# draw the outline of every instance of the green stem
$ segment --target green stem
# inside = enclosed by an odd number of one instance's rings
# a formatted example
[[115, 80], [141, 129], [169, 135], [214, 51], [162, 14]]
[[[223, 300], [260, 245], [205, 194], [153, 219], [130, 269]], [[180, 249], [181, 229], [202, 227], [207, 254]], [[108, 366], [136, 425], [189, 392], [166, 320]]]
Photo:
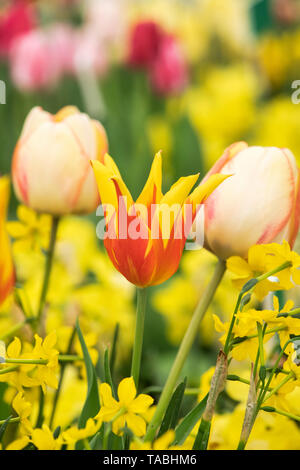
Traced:
[[[9, 424], [13, 423], [17, 423], [20, 422], [20, 417], [13, 417], [15, 418], [11, 418], [9, 421]], [[8, 420], [7, 419], [5, 420], [0, 420], [0, 426], [4, 424], [6, 424], [4, 423]]]
[[261, 275], [256, 278], [258, 282], [260, 282], [267, 279], [271, 276], [287, 268], [292, 266], [292, 263], [289, 261], [287, 261], [270, 271]]
[[6, 358], [4, 363], [21, 364], [19, 365], [25, 364], [42, 365], [46, 365], [48, 364], [48, 360], [46, 359], [34, 359], [12, 358]]
[[255, 285], [246, 291], [242, 289], [239, 295], [233, 315], [231, 321], [228, 331], [224, 348], [224, 352], [227, 356], [232, 346], [232, 342], [234, 339], [233, 334], [232, 334], [238, 311], [240, 307], [241, 302], [244, 295], [247, 295], [252, 293], [257, 283], [267, 279], [271, 276], [293, 265], [290, 261], [287, 261], [275, 268], [253, 279], [257, 281]]
[[277, 393], [278, 390], [283, 386], [291, 379], [295, 377], [295, 375], [293, 371], [291, 371], [277, 386], [273, 388], [271, 392], [266, 396], [264, 396], [261, 402], [261, 404], [268, 400], [270, 397]]
[[229, 352], [229, 351], [231, 347], [231, 342], [233, 338], [232, 337], [232, 333], [236, 318], [239, 308], [243, 295], [241, 292], [238, 297], [238, 298], [231, 321], [227, 334], [227, 335], [224, 347], [224, 352], [227, 356]]
[[133, 351], [131, 370], [131, 375], [134, 380], [136, 388], [138, 388], [139, 382], [141, 361], [143, 340], [144, 334], [144, 327], [146, 310], [147, 290], [146, 288], [137, 288], [137, 309], [136, 314], [135, 337]]
[[[54, 397], [52, 411], [49, 423], [50, 430], [52, 428], [55, 415], [58, 401], [60, 394], [64, 377], [65, 373], [65, 369], [67, 364], [67, 362], [63, 362], [61, 366], [60, 375], [57, 389]], [[71, 352], [73, 343], [76, 333], [76, 328], [73, 328], [73, 329], [68, 345], [66, 353], [67, 355]], [[62, 357], [61, 355], [60, 358]], [[71, 356], [66, 356], [69, 357]]]
[[[233, 347], [240, 344], [245, 341], [251, 339], [258, 338], [258, 334], [253, 333], [253, 334], [241, 337], [237, 337], [233, 340], [231, 344]], [[265, 331], [265, 335], [267, 335], [281, 331], [284, 331], [288, 329], [286, 326], [278, 326], [280, 327], [275, 327], [267, 330]]]
[[57, 237], [58, 226], [60, 218], [56, 216], [53, 216], [50, 240], [45, 267], [44, 277], [43, 282], [42, 289], [40, 297], [39, 306], [35, 323], [36, 325], [36, 329], [38, 328], [44, 309], [46, 301], [47, 294], [49, 286], [51, 271], [53, 263], [55, 245]]
[[3, 375], [7, 373], [12, 372], [18, 369], [18, 366], [11, 366], [0, 370], [0, 375]]
[[214, 274], [211, 280], [199, 302], [195, 310], [192, 318], [181, 344], [169, 375], [165, 385], [155, 412], [149, 426], [144, 440], [152, 441], [154, 439], [156, 431], [161, 422], [168, 405], [177, 381], [189, 352], [197, 334], [200, 323], [204, 316], [222, 279], [226, 269], [226, 264], [223, 260], [219, 260], [216, 266]]
[[270, 409], [264, 409], [264, 407], [261, 408], [263, 411], [274, 412], [281, 415], [285, 416], [296, 421], [300, 422], [300, 416], [298, 416], [280, 409], [274, 407], [270, 407]]
[[[47, 360], [49, 359], [34, 359], [14, 358], [5, 358], [5, 363], [19, 364], [20, 365], [24, 364], [41, 365], [47, 365], [49, 361]], [[70, 363], [79, 361], [83, 361], [83, 358], [79, 356], [73, 355], [59, 355], [57, 360], [61, 363]]]

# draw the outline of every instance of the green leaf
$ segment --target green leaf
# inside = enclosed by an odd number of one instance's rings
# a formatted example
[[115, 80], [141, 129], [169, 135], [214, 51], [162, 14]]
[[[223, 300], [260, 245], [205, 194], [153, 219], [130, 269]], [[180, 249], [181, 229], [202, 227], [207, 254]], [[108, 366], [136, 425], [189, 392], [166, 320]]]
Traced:
[[244, 294], [254, 287], [258, 282], [259, 281], [255, 278], [253, 278], [251, 279], [245, 283], [241, 290], [241, 293]]
[[116, 355], [117, 342], [119, 337], [120, 326], [119, 323], [117, 323], [115, 329], [113, 338], [113, 342], [111, 351], [110, 362], [110, 367], [111, 375], [113, 375], [114, 368]]
[[89, 442], [89, 444], [92, 450], [102, 450], [103, 434], [103, 427], [101, 427], [101, 428], [93, 437]]
[[201, 402], [197, 404], [195, 408], [187, 415], [177, 427], [175, 431], [176, 435], [174, 445], [182, 445], [194, 427], [201, 417], [206, 405], [208, 393]]
[[158, 436], [162, 435], [170, 429], [174, 429], [178, 421], [179, 413], [186, 386], [187, 379], [185, 376], [184, 382], [180, 383], [174, 392], [167, 409], [164, 417], [159, 431]]
[[112, 390], [112, 393], [115, 399], [116, 397], [117, 399], [116, 392], [113, 382], [110, 367], [109, 352], [108, 348], [107, 348], [104, 353], [104, 368], [105, 378], [105, 382], [109, 384]]
[[0, 442], [2, 442], [3, 437], [5, 433], [7, 427], [10, 421], [13, 416], [12, 415], [8, 417], [5, 421], [0, 428]]
[[191, 450], [207, 450], [208, 443], [210, 434], [211, 422], [212, 421], [206, 421], [202, 419], [199, 427], [197, 435], [194, 442], [193, 449]]
[[94, 417], [98, 412], [100, 408], [100, 403], [99, 399], [97, 379], [95, 370], [89, 354], [88, 349], [85, 342], [77, 318], [76, 328], [83, 354], [87, 375], [88, 388], [86, 400], [83, 407], [78, 423], [78, 427], [81, 428], [85, 427], [85, 425], [88, 419]]

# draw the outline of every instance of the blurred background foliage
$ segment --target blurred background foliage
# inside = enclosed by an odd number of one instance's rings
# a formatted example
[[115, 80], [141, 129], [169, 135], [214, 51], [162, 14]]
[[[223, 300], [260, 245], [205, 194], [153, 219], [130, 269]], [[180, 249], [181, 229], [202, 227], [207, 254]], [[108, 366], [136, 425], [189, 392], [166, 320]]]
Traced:
[[[292, 103], [292, 82], [300, 78], [300, 0], [63, 0], [23, 2], [2, 0], [0, 4], [0, 79], [6, 83], [6, 104], [0, 105], [0, 173], [9, 173], [12, 155], [25, 118], [32, 106], [40, 106], [53, 113], [70, 103], [102, 122], [108, 134], [110, 151], [133, 195], [137, 196], [146, 179], [154, 153], [162, 148], [164, 160], [164, 185], [168, 188], [178, 177], [201, 171], [202, 176], [221, 155], [225, 147], [238, 140], [245, 140], [250, 144], [289, 147], [300, 164], [300, 106]], [[203, 251], [184, 254], [179, 273], [163, 286], [152, 289], [147, 318], [142, 380], [143, 385], [163, 384], [190, 317], [213, 268], [215, 257]], [[229, 278], [225, 278], [199, 333], [199, 338], [182, 374], [190, 377], [189, 386], [199, 386], [199, 378], [215, 361], [217, 343], [211, 313], [216, 313], [226, 320], [230, 314], [237, 295]], [[160, 76], [153, 76], [152, 68], [132, 59], [136, 49], [155, 40], [152, 36], [146, 40], [144, 31], [139, 38], [133, 34], [137, 25], [149, 22], [171, 39], [172, 46], [157, 65]], [[133, 319], [134, 293], [127, 285], [121, 305], [115, 306], [115, 302], [106, 303], [102, 313], [111, 314], [117, 309], [116, 322], [126, 309]], [[89, 265], [88, 274], [97, 282], [113, 278], [110, 269], [100, 257], [104, 255], [98, 240], [99, 267], [93, 270]], [[14, 20], [19, 26], [15, 28], [5, 22], [13, 3], [31, 9], [30, 19], [19, 12]], [[82, 247], [89, 239], [86, 234], [97, 221], [94, 214], [87, 219], [89, 226], [84, 236], [76, 224], [68, 230]], [[128, 376], [130, 340], [122, 343], [120, 376]], [[84, 299], [77, 300], [83, 309], [92, 309], [92, 293], [86, 290]], [[10, 217], [14, 219], [17, 203], [12, 197]], [[105, 338], [113, 338], [113, 324], [105, 333]], [[109, 293], [103, 287], [102, 296], [114, 296], [118, 290]], [[43, 35], [39, 42], [33, 35], [37, 30]], [[48, 329], [58, 325], [54, 319]], [[232, 406], [232, 401], [228, 398], [225, 406]], [[96, 306], [103, 301], [97, 298]]]

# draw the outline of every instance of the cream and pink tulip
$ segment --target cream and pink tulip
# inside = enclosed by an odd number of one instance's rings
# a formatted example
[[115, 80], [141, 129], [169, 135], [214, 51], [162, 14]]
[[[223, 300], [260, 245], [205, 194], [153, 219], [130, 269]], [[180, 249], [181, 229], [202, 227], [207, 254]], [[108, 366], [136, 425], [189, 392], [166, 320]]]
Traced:
[[205, 207], [205, 246], [223, 260], [234, 255], [246, 257], [249, 248], [255, 244], [288, 241], [292, 247], [298, 232], [300, 219], [300, 205], [299, 172], [294, 156], [290, 150], [273, 147], [249, 146], [243, 142], [238, 142], [227, 148], [222, 156], [211, 169], [206, 178], [215, 173], [232, 174], [207, 200]]
[[16, 194], [20, 201], [39, 212], [52, 214], [56, 216], [74, 213], [89, 213], [96, 209], [99, 199], [95, 178], [90, 164], [90, 160], [102, 161], [104, 156], [108, 149], [108, 143], [106, 133], [102, 125], [97, 121], [93, 120], [73, 107], [66, 107], [55, 115], [49, 113], [37, 107], [32, 109], [25, 121], [24, 126], [13, 155], [12, 170], [13, 183]]

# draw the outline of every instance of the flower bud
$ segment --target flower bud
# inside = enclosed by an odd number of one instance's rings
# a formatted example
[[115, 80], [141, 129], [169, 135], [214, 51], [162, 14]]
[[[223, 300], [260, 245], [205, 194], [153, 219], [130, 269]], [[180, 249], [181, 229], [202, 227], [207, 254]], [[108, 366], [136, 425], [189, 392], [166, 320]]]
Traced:
[[62, 108], [55, 116], [37, 107], [29, 113], [13, 155], [12, 172], [14, 188], [17, 196], [22, 202], [38, 212], [49, 213], [57, 216], [72, 213], [89, 213], [96, 209], [99, 202], [99, 197], [95, 178], [90, 164], [90, 160], [102, 161], [108, 147], [107, 137], [103, 126], [98, 122], [93, 120], [73, 107]]
[[215, 164], [206, 177], [216, 173], [233, 174], [209, 196], [205, 206], [205, 246], [222, 259], [235, 255], [246, 257], [249, 248], [255, 244], [262, 244], [274, 242], [280, 243], [285, 239], [293, 246], [299, 227], [300, 213], [299, 171], [294, 157], [290, 150], [271, 147], [248, 146], [244, 141], [232, 145], [226, 149], [223, 155]]

